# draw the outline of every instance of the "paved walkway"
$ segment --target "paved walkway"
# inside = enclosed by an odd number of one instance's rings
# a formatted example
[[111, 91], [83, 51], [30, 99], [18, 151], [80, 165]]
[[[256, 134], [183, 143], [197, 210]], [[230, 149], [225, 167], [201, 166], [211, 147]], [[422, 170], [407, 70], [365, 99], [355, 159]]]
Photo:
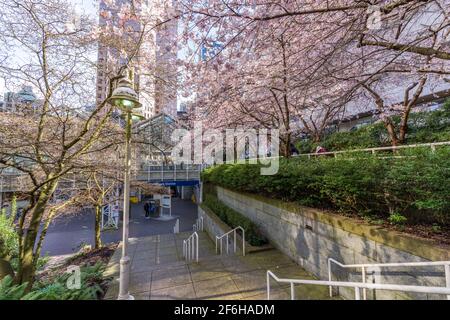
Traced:
[[[250, 254], [244, 257], [237, 255], [216, 255], [214, 244], [202, 231], [199, 235], [199, 263], [194, 262], [186, 263], [182, 258], [182, 243], [191, 233], [169, 234], [131, 240], [130, 248], [131, 268], [130, 293], [138, 300], [160, 299], [266, 299], [266, 270], [270, 270], [280, 277], [288, 277], [309, 279], [313, 277], [276, 249]], [[328, 292], [326, 287], [305, 285], [296, 287], [296, 297], [300, 299], [328, 299]], [[119, 248], [112, 258], [107, 273], [115, 278], [104, 299], [116, 299], [118, 292], [118, 281], [119, 261], [121, 252]], [[289, 284], [281, 285], [272, 281], [272, 299], [290, 299], [290, 289]]]
[[[68, 216], [61, 216], [54, 221], [49, 228], [47, 235], [44, 241], [42, 251], [43, 255], [47, 253], [51, 256], [71, 254], [76, 253], [81, 245], [94, 243], [94, 233], [95, 217], [92, 210], [86, 210], [86, 211]], [[146, 221], [144, 214], [143, 203], [132, 204], [131, 208], [130, 231], [130, 236], [136, 238], [168, 233], [172, 233], [176, 220], [164, 221], [160, 221], [152, 219]], [[172, 198], [172, 215], [180, 218], [180, 231], [185, 231], [192, 230], [192, 226], [197, 218], [197, 205], [189, 200], [182, 200], [178, 198]], [[122, 240], [122, 225], [120, 222], [118, 230], [109, 230], [102, 233], [102, 239], [103, 243], [118, 242]]]

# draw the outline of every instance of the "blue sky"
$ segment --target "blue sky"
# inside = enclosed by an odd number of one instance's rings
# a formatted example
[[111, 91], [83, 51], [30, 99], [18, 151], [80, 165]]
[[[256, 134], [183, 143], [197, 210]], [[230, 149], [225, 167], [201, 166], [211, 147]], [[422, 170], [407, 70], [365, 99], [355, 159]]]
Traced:
[[96, 15], [97, 13], [97, 8], [98, 4], [97, 1], [89, 0], [72, 0], [72, 1], [77, 9], [85, 13], [90, 13], [88, 14]]

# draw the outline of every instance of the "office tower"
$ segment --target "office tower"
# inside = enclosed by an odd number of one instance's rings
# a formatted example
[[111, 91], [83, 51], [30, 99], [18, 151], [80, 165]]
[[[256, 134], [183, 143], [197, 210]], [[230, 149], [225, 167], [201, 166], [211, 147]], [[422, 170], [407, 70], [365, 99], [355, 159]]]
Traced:
[[[146, 119], [160, 113], [166, 113], [173, 117], [177, 114], [177, 80], [176, 76], [177, 70], [176, 64], [177, 52], [174, 48], [177, 36], [177, 21], [173, 20], [154, 29], [147, 28], [143, 35], [143, 40], [137, 55], [132, 66], [135, 73], [135, 89], [139, 94], [143, 107], [139, 111]], [[109, 80], [119, 67], [126, 62], [126, 57], [130, 52], [125, 53], [116, 47], [114, 40], [109, 39], [100, 42], [98, 51], [97, 92], [96, 101], [99, 105], [108, 95]], [[116, 0], [116, 5], [113, 9], [107, 5], [104, 0], [100, 0], [99, 23], [100, 27], [123, 27], [118, 14], [122, 5], [132, 6], [138, 17], [149, 12], [154, 16], [159, 16], [159, 7], [154, 4], [154, 0], [133, 1], [129, 0]], [[138, 43], [143, 27], [143, 21], [129, 19], [125, 25], [126, 31], [120, 40], [122, 44], [129, 40], [132, 45]], [[175, 4], [170, 2], [170, 6]]]

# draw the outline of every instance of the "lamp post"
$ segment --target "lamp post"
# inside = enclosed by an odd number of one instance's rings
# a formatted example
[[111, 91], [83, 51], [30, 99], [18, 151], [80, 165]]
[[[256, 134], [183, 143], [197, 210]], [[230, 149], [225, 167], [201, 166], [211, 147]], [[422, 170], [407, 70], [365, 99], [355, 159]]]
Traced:
[[130, 264], [130, 259], [128, 255], [129, 216], [130, 208], [130, 183], [131, 161], [131, 130], [133, 117], [138, 115], [133, 114], [133, 110], [141, 107], [142, 105], [138, 99], [138, 95], [134, 89], [130, 78], [131, 72], [126, 69], [125, 77], [120, 80], [108, 101], [112, 105], [118, 108], [125, 113], [126, 123], [126, 134], [125, 147], [126, 151], [125, 158], [124, 191], [123, 227], [122, 256], [120, 262], [120, 282], [118, 300], [134, 300], [134, 297], [129, 294]]
[[4, 175], [0, 176], [0, 213], [3, 208], [3, 176]]

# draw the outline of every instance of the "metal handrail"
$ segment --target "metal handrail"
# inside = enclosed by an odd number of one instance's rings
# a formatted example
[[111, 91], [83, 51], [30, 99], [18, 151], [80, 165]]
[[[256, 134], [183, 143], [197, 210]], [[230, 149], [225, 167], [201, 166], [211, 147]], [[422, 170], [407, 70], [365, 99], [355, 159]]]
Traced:
[[[354, 149], [338, 151], [333, 151], [318, 153], [309, 153], [293, 155], [291, 156], [292, 158], [307, 157], [309, 158], [314, 157], [326, 155], [334, 155], [335, 157], [339, 154], [351, 153], [360, 152], [370, 152], [374, 154], [378, 151], [383, 151], [403, 149], [413, 148], [428, 147], [434, 152], [437, 146], [441, 146], [450, 145], [450, 141], [446, 141], [444, 142], [440, 142], [419, 144], [401, 145], [397, 146], [379, 147], [372, 148]], [[266, 157], [262, 156], [258, 158], [253, 158], [245, 159], [245, 158], [234, 160], [227, 161], [224, 163], [229, 164], [237, 163], [241, 162], [244, 163], [248, 161], [268, 160], [284, 158], [284, 156], [270, 156]]]
[[198, 264], [199, 253], [198, 255], [199, 249], [198, 250], [199, 244], [199, 240], [197, 232], [194, 232], [190, 237], [185, 240], [183, 240], [183, 257], [188, 261], [195, 259]]
[[429, 143], [419, 144], [401, 145], [397, 146], [379, 147], [372, 148], [354, 149], [338, 151], [332, 151], [320, 153], [316, 153], [300, 154], [292, 156], [293, 157], [299, 157], [306, 156], [309, 158], [312, 156], [329, 155], [333, 155], [349, 153], [360, 152], [372, 152], [373, 154], [377, 151], [385, 151], [403, 149], [413, 148], [426, 147], [430, 147], [433, 152], [435, 151], [435, 147], [437, 146], [450, 145], [450, 140], [445, 142], [441, 142]]
[[204, 229], [203, 217], [199, 217], [201, 218], [196, 219], [196, 223], [193, 225], [193, 229], [194, 233], [196, 231], [203, 231]]
[[241, 230], [242, 232], [242, 252], [244, 257], [245, 255], [245, 231], [243, 227], [239, 226], [221, 236], [216, 236], [215, 244], [216, 246], [216, 255], [218, 252], [218, 242], [220, 239], [220, 254], [222, 254], [223, 250], [222, 251], [223, 248], [222, 239], [226, 237], [226, 247], [227, 255], [229, 252], [229, 236], [232, 232], [234, 235], [234, 239], [233, 244], [234, 248], [234, 252], [235, 254], [237, 250], [236, 239], [237, 230]]
[[[361, 264], [344, 264], [332, 258], [328, 258], [328, 275], [329, 281], [332, 281], [332, 277], [331, 268], [332, 263], [337, 265], [343, 268], [361, 268], [362, 276], [362, 282], [366, 284], [366, 273], [368, 269], [373, 268], [401, 267], [416, 267], [439, 266], [444, 266], [445, 277], [446, 281], [446, 287], [450, 289], [450, 261], [417, 262], [393, 263], [383, 263]], [[366, 300], [367, 298], [367, 290], [363, 288], [363, 299]], [[334, 296], [333, 295], [333, 286], [330, 285], [329, 290], [330, 297]], [[448, 295], [446, 299], [450, 300], [450, 295]]]
[[180, 231], [180, 221], [181, 220], [177, 219], [175, 225], [174, 224], [174, 228], [173, 231], [174, 229], [174, 234], [178, 234]]
[[418, 286], [387, 284], [378, 284], [358, 282], [329, 281], [323, 280], [290, 279], [281, 278], [277, 277], [274, 273], [269, 270], [267, 272], [267, 300], [270, 300], [270, 278], [273, 278], [275, 281], [283, 283], [289, 283], [291, 286], [291, 300], [295, 300], [295, 284], [320, 285], [325, 286], [348, 287], [355, 288], [355, 300], [361, 300], [360, 289], [386, 290], [393, 291], [413, 292], [420, 293], [428, 293], [435, 294], [450, 295], [450, 288], [444, 287]]

